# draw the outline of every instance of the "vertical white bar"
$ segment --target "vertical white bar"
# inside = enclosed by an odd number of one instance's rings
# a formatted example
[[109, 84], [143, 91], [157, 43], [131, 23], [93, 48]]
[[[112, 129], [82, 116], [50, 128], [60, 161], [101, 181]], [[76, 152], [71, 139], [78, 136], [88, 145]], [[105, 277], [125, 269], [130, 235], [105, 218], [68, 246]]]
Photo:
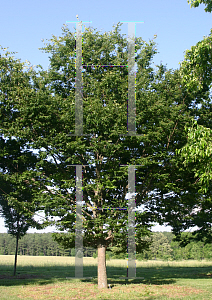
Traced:
[[80, 278], [84, 277], [83, 276], [83, 239], [82, 230], [83, 226], [82, 213], [82, 198], [83, 194], [82, 189], [82, 167], [83, 166], [79, 165], [77, 166], [76, 167], [76, 217], [75, 238], [75, 277]]
[[129, 22], [128, 25], [128, 134], [131, 135], [135, 135], [136, 133], [136, 113], [135, 94], [135, 70], [136, 72], [135, 65], [135, 22]]
[[83, 135], [83, 98], [82, 77], [82, 24], [81, 22], [77, 22], [76, 29], [76, 74], [75, 85], [76, 83], [75, 90], [75, 135]]
[[128, 206], [128, 272], [127, 277], [136, 277], [136, 269], [135, 254], [136, 250], [135, 243], [135, 166], [128, 166], [128, 191], [129, 195]]

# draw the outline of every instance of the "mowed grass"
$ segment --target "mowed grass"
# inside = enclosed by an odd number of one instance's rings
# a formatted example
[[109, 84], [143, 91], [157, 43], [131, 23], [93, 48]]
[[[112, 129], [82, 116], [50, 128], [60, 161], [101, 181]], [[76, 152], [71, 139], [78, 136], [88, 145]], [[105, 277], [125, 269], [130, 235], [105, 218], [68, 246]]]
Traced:
[[178, 262], [148, 261], [136, 261], [137, 273], [137, 277], [144, 277], [144, 279], [129, 279], [131, 280], [120, 279], [120, 277], [126, 277], [127, 260], [113, 260], [107, 261], [108, 284], [112, 287], [106, 290], [98, 290], [97, 281], [97, 259], [91, 258], [83, 258], [84, 267], [83, 270], [85, 277], [94, 277], [91, 279], [67, 279], [66, 277], [75, 277], [75, 257], [48, 257], [18, 256], [17, 274], [14, 278], [12, 275], [13, 270], [14, 256], [8, 256], [0, 255], [0, 300], [19, 300], [25, 299], [29, 300], [42, 299], [48, 300], [85, 299], [114, 299], [118, 300], [139, 299], [145, 299], [149, 300], [158, 299], [212, 299], [212, 261], [182, 261]]

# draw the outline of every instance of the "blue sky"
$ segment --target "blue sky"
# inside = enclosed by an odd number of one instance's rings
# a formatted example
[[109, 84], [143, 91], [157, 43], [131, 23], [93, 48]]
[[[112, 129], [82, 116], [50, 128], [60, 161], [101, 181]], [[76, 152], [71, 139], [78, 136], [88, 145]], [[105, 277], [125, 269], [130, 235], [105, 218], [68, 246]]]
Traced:
[[[45, 69], [49, 68], [48, 55], [37, 49], [44, 46], [42, 39], [50, 39], [52, 35], [61, 36], [61, 27], [68, 21], [76, 21], [76, 15], [78, 14], [81, 21], [92, 21], [91, 26], [104, 32], [112, 30], [112, 26], [120, 21], [144, 21], [144, 24], [136, 24], [136, 36], [141, 37], [146, 41], [153, 39], [154, 35], [157, 34], [157, 48], [159, 52], [154, 58], [154, 63], [158, 64], [161, 62], [174, 69], [179, 68], [179, 62], [183, 60], [185, 50], [189, 49], [204, 37], [210, 33], [211, 26], [212, 14], [204, 12], [204, 5], [191, 9], [186, 0], [132, 0], [128, 2], [119, 0], [113, 1], [109, 0], [105, 1], [87, 0], [74, 1], [60, 0], [47, 0], [43, 1], [39, 0], [10, 0], [1, 2], [0, 21], [0, 45], [5, 48], [9, 47], [8, 51], [16, 51], [15, 57], [19, 58], [23, 61], [28, 60], [33, 65], [41, 64]], [[2, 218], [0, 218], [0, 232], [7, 232], [4, 227]], [[121, 33], [126, 34], [128, 29], [127, 24], [123, 24]], [[68, 26], [73, 32], [75, 24], [68, 23]]]

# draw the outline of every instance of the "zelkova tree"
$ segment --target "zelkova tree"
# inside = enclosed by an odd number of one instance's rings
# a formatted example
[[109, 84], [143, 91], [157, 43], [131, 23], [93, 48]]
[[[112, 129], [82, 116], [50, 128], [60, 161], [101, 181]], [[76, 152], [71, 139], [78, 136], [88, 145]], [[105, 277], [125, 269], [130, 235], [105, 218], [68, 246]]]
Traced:
[[[136, 174], [136, 207], [140, 208], [136, 213], [136, 252], [140, 253], [149, 246], [145, 237], [151, 233], [151, 225], [153, 221], [167, 222], [166, 212], [173, 211], [179, 214], [179, 196], [184, 191], [183, 198], [188, 201], [194, 201], [198, 196], [198, 187], [194, 186], [195, 174], [191, 169], [186, 170], [182, 168], [183, 164], [174, 153], [187, 143], [186, 134], [183, 127], [191, 125], [192, 117], [192, 98], [187, 92], [179, 71], [166, 70], [163, 65], [157, 66], [155, 71], [151, 65], [153, 57], [157, 52], [154, 40], [148, 43], [136, 37], [136, 60], [137, 64], [136, 85], [136, 135], [130, 135], [127, 127], [128, 117], [128, 67], [127, 39], [120, 32], [119, 23], [112, 32], [102, 33], [86, 28], [83, 33], [83, 92], [83, 135], [76, 134], [75, 103], [75, 90], [77, 89], [75, 59], [75, 35], [67, 27], [63, 27], [63, 37], [54, 37], [41, 49], [50, 54], [50, 66], [48, 71], [31, 72], [31, 83], [33, 87], [32, 97], [25, 97], [14, 103], [18, 114], [10, 129], [11, 134], [27, 140], [30, 148], [37, 149], [37, 160], [36, 167], [42, 175], [42, 186], [46, 190], [40, 189], [39, 199], [44, 207], [48, 223], [55, 216], [58, 221], [52, 221], [62, 232], [54, 235], [56, 240], [68, 248], [73, 248], [75, 244], [76, 201], [75, 196], [75, 165], [83, 165], [83, 205], [82, 209], [83, 225], [83, 245], [96, 247], [98, 251], [98, 287], [107, 288], [106, 259], [106, 249], [119, 253], [127, 251], [128, 201], [126, 197], [128, 190], [128, 165], [137, 165]], [[174, 196], [164, 200], [164, 194], [175, 192]], [[180, 211], [181, 219], [190, 206]]]
[[[125, 197], [127, 192], [127, 167], [123, 168], [121, 164], [129, 165], [132, 155], [127, 148], [129, 144], [122, 135], [127, 133], [127, 78], [128, 72], [126, 66], [110, 67], [110, 65], [127, 65], [127, 41], [119, 35], [116, 27], [113, 33], [101, 35], [87, 29], [83, 37], [83, 64], [89, 64], [83, 74], [83, 132], [88, 135], [72, 137], [75, 131], [74, 117], [75, 99], [75, 88], [74, 84], [75, 74], [75, 38], [73, 34], [64, 28], [65, 38], [59, 42], [53, 41], [58, 48], [56, 53], [52, 48], [53, 55], [48, 75], [51, 92], [58, 98], [62, 116], [62, 133], [58, 132], [59, 123], [51, 125], [55, 131], [54, 140], [49, 139], [48, 147], [52, 149], [51, 153], [46, 148], [46, 153], [51, 155], [56, 163], [44, 167], [44, 171], [49, 173], [49, 167], [53, 168], [49, 177], [58, 189], [53, 191], [47, 200], [45, 194], [46, 211], [50, 216], [54, 215], [61, 218], [57, 225], [62, 230], [67, 230], [70, 234], [55, 234], [55, 239], [66, 247], [75, 247], [75, 191], [70, 191], [75, 185], [75, 168], [69, 165], [83, 164], [83, 199], [85, 203], [82, 209], [83, 215], [83, 245], [96, 247], [98, 251], [98, 287], [107, 287], [106, 263], [106, 248], [118, 253], [127, 251], [127, 212], [128, 202]], [[137, 225], [136, 229], [137, 243], [136, 241], [137, 251], [147, 248], [148, 244], [142, 237], [150, 233], [150, 221], [154, 219], [146, 212], [136, 214]], [[143, 54], [143, 68], [148, 67], [150, 58], [154, 52], [151, 45], [146, 44]], [[91, 64], [102, 65], [104, 67], [92, 67]], [[111, 58], [111, 52], [116, 50], [114, 45], [118, 48]], [[55, 202], [58, 197], [61, 204]], [[66, 71], [61, 75], [61, 70]], [[138, 50], [142, 47], [138, 45]]]

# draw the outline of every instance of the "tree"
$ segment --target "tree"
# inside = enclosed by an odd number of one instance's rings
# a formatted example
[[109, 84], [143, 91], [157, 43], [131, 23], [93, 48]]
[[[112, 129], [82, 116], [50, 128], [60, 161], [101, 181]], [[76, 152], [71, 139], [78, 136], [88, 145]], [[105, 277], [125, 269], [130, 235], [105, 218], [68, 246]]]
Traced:
[[[24, 64], [19, 61], [14, 59], [9, 52], [6, 52], [5, 56], [0, 56], [0, 67], [1, 65], [0, 80], [1, 85], [0, 94], [0, 119], [1, 121], [0, 136], [0, 211], [5, 220], [5, 225], [8, 229], [8, 233], [16, 237], [16, 245], [14, 269], [14, 276], [16, 273], [16, 269], [18, 249], [18, 242], [21, 237], [25, 235], [30, 226], [38, 226], [34, 219], [34, 214], [39, 208], [37, 199], [35, 195], [36, 190], [39, 190], [39, 185], [36, 185], [35, 180], [38, 176], [38, 173], [35, 168], [37, 162], [36, 157], [27, 147], [27, 141], [22, 139], [17, 134], [13, 137], [10, 131], [11, 121], [16, 119], [17, 111], [15, 108], [15, 99], [18, 95], [18, 93], [25, 93], [24, 97], [29, 96], [30, 92], [29, 76], [23, 69]], [[21, 103], [21, 97], [16, 99]]]
[[195, 162], [194, 169], [195, 173], [195, 177], [197, 177], [201, 184], [200, 192], [206, 193], [210, 186], [212, 178], [212, 164], [211, 160], [212, 154], [212, 130], [201, 125], [198, 125], [195, 120], [193, 126], [185, 129], [188, 133], [188, 142], [183, 148], [178, 150], [178, 153], [181, 154], [184, 159], [184, 164], [187, 165], [191, 163]]
[[[82, 139], [76, 138], [78, 149], [74, 147], [74, 141], [67, 140], [65, 147], [63, 146], [64, 157], [60, 157], [60, 161], [64, 161], [67, 156], [67, 162], [77, 163], [76, 158], [68, 153], [78, 153], [81, 158], [80, 163], [91, 161], [86, 153], [86, 149], [92, 151], [90, 156], [96, 166], [90, 168], [89, 172], [83, 175], [84, 186], [83, 187], [83, 193], [85, 201], [88, 206], [103, 207], [126, 207], [127, 205], [125, 198], [126, 192], [126, 170], [123, 174], [120, 170], [119, 163], [124, 163], [129, 162], [134, 157], [127, 149], [131, 141], [132, 148], [137, 148], [140, 143], [136, 143], [136, 139], [130, 138], [124, 142], [117, 134], [126, 132], [127, 117], [126, 104], [126, 86], [127, 74], [125, 70], [109, 70], [103, 67], [102, 71], [98, 69], [88, 69], [84, 76], [84, 96], [86, 116], [85, 125], [86, 131], [94, 134], [93, 139], [87, 138], [83, 146]], [[98, 248], [98, 256], [103, 255], [102, 261], [105, 261], [105, 252], [112, 242], [117, 246], [117, 251], [126, 251], [126, 213], [123, 211], [111, 210], [105, 211], [97, 210], [92, 213], [87, 210], [83, 211], [87, 216], [86, 221], [83, 223], [86, 233], [83, 239], [84, 244], [95, 246]], [[54, 53], [51, 61], [50, 77], [58, 79], [53, 81], [53, 92], [58, 94], [73, 103], [74, 91], [67, 79], [75, 77], [70, 73], [74, 71], [73, 64], [66, 67], [68, 56], [74, 49], [73, 45], [74, 40], [68, 32], [64, 42], [68, 47], [54, 39], [58, 49], [49, 47], [46, 49], [54, 49]], [[96, 64], [108, 65], [109, 63], [116, 65], [122, 63], [117, 56], [111, 59], [109, 53], [114, 49], [113, 43], [118, 42], [120, 48], [126, 46], [126, 42], [119, 35], [117, 38], [117, 32], [110, 37], [98, 36], [87, 31], [84, 36], [85, 45], [84, 56], [85, 63], [90, 62]], [[149, 66], [149, 62], [153, 53], [152, 46], [145, 45], [140, 61], [140, 68], [143, 69], [142, 76], [139, 73], [140, 85], [147, 87], [151, 80], [152, 70]], [[73, 217], [67, 214], [61, 218], [60, 226], [65, 229], [72, 230], [72, 235], [55, 235], [56, 239], [68, 247], [74, 246]], [[137, 251], [139, 240], [139, 225], [141, 232], [140, 236], [149, 233], [141, 230], [145, 227], [145, 219], [151, 218], [147, 212], [136, 216], [137, 224]], [[99, 54], [106, 52], [103, 59], [89, 51], [89, 47], [95, 47], [94, 51]], [[103, 265], [99, 264], [98, 269], [98, 274], [106, 274], [105, 270], [101, 270]], [[68, 70], [64, 74], [60, 74], [61, 64], [63, 70]], [[103, 226], [107, 222], [108, 230], [104, 232]], [[95, 184], [92, 186], [88, 183], [95, 178]], [[114, 128], [110, 129], [111, 123], [116, 120]], [[152, 133], [149, 132], [148, 137], [146, 141], [147, 143]], [[107, 157], [107, 164], [104, 163], [104, 157]], [[110, 95], [110, 90], [114, 91], [114, 95]], [[125, 60], [126, 65], [126, 53], [123, 53]], [[117, 104], [115, 110], [114, 103], [114, 99]], [[105, 278], [103, 286], [107, 286]], [[148, 122], [148, 118], [146, 115], [144, 119]], [[143, 108], [149, 105], [142, 104]], [[95, 46], [95, 40], [99, 43]], [[70, 143], [71, 148], [66, 147]], [[73, 119], [73, 112], [70, 118]], [[150, 101], [154, 101], [152, 96]], [[112, 216], [117, 217], [112, 220]], [[95, 160], [92, 159], [92, 153]], [[117, 112], [119, 107], [120, 113]], [[60, 216], [64, 215], [63, 211]], [[162, 69], [160, 73], [164, 73]], [[112, 143], [108, 141], [112, 139]], [[105, 101], [106, 106], [103, 106]], [[147, 95], [145, 97], [147, 101]]]
[[34, 215], [38, 208], [35, 204], [34, 199], [34, 194], [31, 188], [33, 181], [29, 185], [31, 175], [29, 170], [32, 168], [35, 163], [35, 158], [32, 152], [28, 151], [23, 152], [20, 146], [20, 141], [2, 138], [1, 141], [1, 161], [0, 184], [1, 187], [0, 192], [0, 211], [1, 215], [4, 219], [5, 227], [8, 228], [8, 233], [16, 237], [15, 259], [14, 268], [14, 277], [16, 273], [18, 246], [19, 239], [25, 235], [30, 226], [39, 228], [39, 224], [34, 219]]
[[[10, 121], [10, 134], [26, 140], [30, 149], [38, 149], [36, 167], [42, 175], [42, 184], [47, 188], [38, 194], [44, 208], [48, 222], [55, 216], [59, 219], [53, 223], [63, 232], [54, 235], [55, 239], [67, 248], [73, 248], [75, 244], [75, 215], [76, 211], [75, 190], [75, 168], [68, 165], [89, 165], [83, 168], [83, 245], [98, 248], [98, 287], [107, 288], [106, 261], [106, 250], [110, 250], [114, 253], [125, 253], [127, 248], [127, 205], [126, 195], [127, 191], [128, 169], [119, 165], [142, 165], [136, 169], [136, 206], [144, 208], [136, 211], [136, 249], [139, 253], [148, 248], [149, 242], [146, 236], [150, 235], [152, 222], [156, 221], [166, 223], [173, 212], [182, 219], [185, 213], [189, 212], [198, 195], [198, 186], [194, 186], [194, 172], [190, 169], [182, 169], [183, 164], [178, 157], [174, 155], [176, 150], [182, 148], [187, 142], [184, 126], [191, 126], [193, 111], [192, 107], [193, 95], [188, 93], [179, 71], [167, 70], [164, 65], [157, 66], [155, 71], [151, 65], [152, 59], [156, 51], [154, 41], [145, 42], [140, 38], [136, 38], [136, 60], [138, 68], [136, 79], [136, 127], [138, 136], [122, 135], [127, 133], [127, 99], [128, 73], [126, 67], [108, 67], [108, 65], [127, 65], [127, 39], [120, 35], [119, 23], [112, 32], [101, 34], [92, 29], [85, 29], [83, 36], [83, 64], [88, 66], [83, 69], [83, 131], [87, 136], [74, 136], [75, 123], [75, 37], [67, 27], [63, 27], [63, 36], [59, 38], [54, 36], [43, 49], [50, 54], [50, 66], [48, 71], [31, 72], [32, 96], [15, 102], [17, 113], [15, 120]], [[180, 204], [179, 197], [183, 192], [183, 199], [190, 204], [179, 211]], [[164, 198], [164, 195], [174, 191], [175, 195]], [[103, 66], [92, 68], [90, 64]], [[197, 97], [197, 103], [202, 100]]]
[[1, 216], [3, 216], [4, 217], [5, 225], [8, 229], [8, 233], [16, 237], [15, 256], [14, 270], [13, 274], [15, 277], [16, 273], [17, 258], [18, 250], [18, 242], [21, 237], [25, 235], [27, 231], [30, 226], [30, 223], [31, 219], [26, 217], [25, 215], [19, 212], [17, 212], [17, 210], [13, 208], [13, 206], [8, 205], [8, 200], [2, 199], [2, 196], [0, 199], [0, 210]]
[[[188, 142], [183, 148], [178, 150], [178, 154], [181, 156], [184, 161], [184, 165], [192, 168], [195, 173], [196, 181], [199, 181], [200, 185], [199, 191], [200, 195], [198, 200], [195, 204], [191, 213], [189, 217], [186, 218], [190, 220], [189, 225], [191, 227], [198, 226], [198, 229], [193, 231], [191, 236], [186, 242], [187, 243], [193, 240], [193, 239], [203, 241], [206, 243], [211, 243], [212, 239], [211, 224], [212, 222], [211, 205], [212, 198], [211, 191], [212, 184], [211, 183], [212, 175], [211, 162], [212, 130], [203, 126], [197, 124], [197, 121], [195, 121], [192, 127], [185, 129], [188, 133]], [[179, 234], [178, 240], [185, 244], [183, 237]], [[188, 229], [187, 225], [184, 229]]]
[[[212, 68], [211, 70], [212, 60], [211, 54], [212, 48], [212, 30], [210, 35], [205, 37], [189, 50], [186, 51], [185, 58], [181, 65], [181, 75], [187, 88], [188, 92], [197, 96], [193, 96], [193, 106], [196, 106], [196, 112], [199, 112], [194, 117], [191, 126], [185, 126], [185, 130], [187, 134], [187, 142], [182, 149], [179, 149], [176, 153], [180, 155], [185, 167], [191, 169], [195, 174], [196, 179], [195, 183], [199, 183], [199, 188], [198, 192], [199, 196], [197, 200], [193, 203], [193, 207], [190, 214], [186, 216], [187, 224], [185, 224], [180, 228], [187, 229], [193, 227], [198, 226], [198, 230], [194, 230], [188, 242], [194, 239], [200, 240], [208, 243], [212, 242], [211, 229], [212, 218], [211, 211], [211, 164], [210, 160], [211, 156], [211, 148], [212, 142], [211, 138], [212, 128], [211, 120], [212, 110], [211, 98], [212, 76]], [[201, 107], [197, 108], [196, 97], [202, 98]], [[185, 242], [181, 234], [178, 234], [178, 238], [183, 243]], [[179, 228], [175, 230], [179, 232]]]
[[183, 81], [188, 91], [193, 94], [193, 97], [198, 91], [205, 92], [209, 91], [211, 87], [212, 77], [212, 71], [211, 67], [212, 59], [211, 53], [212, 49], [212, 28], [209, 35], [205, 37], [194, 46], [192, 46], [190, 50], [186, 50], [185, 54], [184, 59], [180, 66], [180, 73], [183, 79]]
[[[71, 137], [67, 134], [74, 131], [74, 79], [75, 75], [74, 62], [74, 48], [75, 42], [73, 34], [64, 27], [64, 37], [57, 39], [55, 36], [43, 50], [51, 53], [49, 75], [52, 94], [60, 99], [60, 111], [63, 116], [63, 127], [58, 118], [53, 126], [55, 133], [54, 139], [49, 140], [54, 158], [57, 164], [51, 178], [57, 184], [58, 192], [46, 200], [49, 215], [61, 216], [57, 226], [69, 234], [55, 234], [55, 239], [67, 247], [74, 247], [74, 231], [75, 209], [74, 192], [68, 192], [68, 188], [74, 187], [74, 168], [67, 168], [67, 164], [82, 164], [91, 166], [85, 168], [83, 176], [83, 198], [85, 205], [83, 212], [84, 245], [97, 247], [99, 260], [98, 274], [105, 274], [103, 282], [98, 281], [99, 287], [106, 287], [105, 255], [106, 249], [111, 249], [118, 252], [126, 252], [127, 245], [126, 232], [127, 215], [125, 210], [105, 209], [112, 207], [118, 207], [122, 208], [128, 206], [125, 198], [127, 191], [127, 169], [120, 169], [120, 164], [138, 164], [144, 166], [136, 171], [137, 206], [144, 204], [148, 209], [143, 213], [138, 212], [136, 216], [136, 247], [138, 252], [144, 249], [147, 243], [142, 242], [142, 237], [148, 234], [151, 223], [157, 216], [155, 205], [149, 206], [150, 192], [156, 189], [161, 190], [169, 180], [171, 164], [175, 163], [171, 153], [187, 139], [180, 136], [185, 123], [189, 122], [188, 111], [190, 99], [186, 100], [178, 72], [167, 71], [164, 66], [158, 66], [158, 70], [155, 75], [151, 66], [152, 57], [156, 53], [153, 40], [148, 45], [140, 38], [136, 39], [137, 53], [136, 59], [138, 66], [136, 91], [137, 133], [144, 135], [140, 137], [119, 137], [120, 134], [126, 133], [127, 117], [127, 70], [123, 68], [95, 68], [87, 67], [83, 75], [83, 92], [84, 126], [83, 131], [92, 137]], [[111, 33], [102, 35], [87, 29], [83, 36], [83, 58], [84, 64], [115, 65], [127, 65], [126, 40], [118, 32], [118, 27]], [[55, 197], [62, 194], [64, 200], [62, 205], [55, 207]], [[61, 133], [60, 127], [66, 128]], [[46, 145], [45, 151], [49, 152]], [[178, 139], [178, 145], [174, 142]], [[116, 48], [117, 52], [112, 54]]]
[[159, 232], [158, 233], [154, 233], [153, 238], [152, 245], [151, 243], [150, 249], [152, 257], [154, 257], [155, 260], [159, 258], [160, 259], [166, 259], [170, 258], [173, 250], [171, 248], [169, 244], [168, 240], [164, 235], [163, 233]]
[[[182, 244], [188, 243], [194, 239], [200, 240], [210, 244], [212, 239], [211, 234], [211, 194], [210, 165], [209, 160], [211, 144], [211, 140], [210, 136], [212, 127], [211, 123], [212, 109], [211, 97], [212, 77], [212, 67], [211, 69], [212, 59], [211, 55], [212, 47], [212, 30], [209, 35], [205, 37], [189, 50], [186, 50], [184, 60], [181, 64], [179, 71], [182, 79], [182, 83], [186, 90], [187, 97], [193, 99], [191, 114], [193, 118], [192, 122], [189, 126], [185, 126], [187, 135], [187, 142], [181, 150], [179, 149], [175, 152], [177, 157], [180, 152], [181, 157], [181, 161], [178, 166], [182, 168], [181, 162], [183, 162], [185, 168], [195, 174], [196, 179], [193, 183], [194, 190], [198, 185], [198, 191], [193, 191], [194, 198], [187, 202], [187, 197], [181, 194], [178, 202], [172, 203], [173, 210], [171, 212], [171, 205], [168, 212], [164, 211], [163, 216], [167, 219], [167, 223], [173, 227], [173, 231]], [[212, 1], [193, 1], [189, 1], [192, 7], [197, 7], [201, 2], [207, 5], [205, 11], [211, 12]], [[197, 230], [193, 231], [191, 236], [185, 240], [181, 233], [188, 228], [198, 226]], [[179, 208], [179, 213], [175, 213], [177, 205]]]
[[[208, 114], [206, 115], [202, 114], [202, 118], [196, 118], [191, 127], [185, 127], [185, 129], [188, 134], [188, 140], [186, 145], [181, 149], [177, 151], [178, 155], [180, 152], [184, 160], [184, 164], [187, 165], [192, 162], [195, 162], [195, 176], [199, 178], [201, 185], [200, 192], [207, 192], [210, 180], [211, 180], [211, 167], [210, 162], [212, 141], [211, 138], [212, 129], [211, 122], [211, 97], [210, 93], [212, 86], [212, 43], [212, 29], [210, 35], [205, 37], [189, 50], [186, 51], [184, 60], [181, 64], [180, 72], [188, 90], [193, 92], [194, 95], [198, 91], [202, 94], [198, 95], [205, 98], [202, 104], [201, 110]], [[208, 5], [206, 12], [207, 11], [211, 12], [212, 8], [212, 0], [198, 0], [189, 2], [195, 7], [199, 6], [200, 3], [204, 3]]]
[[201, 4], [205, 4], [206, 5], [205, 10], [207, 12], [211, 12], [212, 10], [212, 1], [210, 0], [187, 0], [188, 3], [192, 5], [189, 7], [197, 7]]

